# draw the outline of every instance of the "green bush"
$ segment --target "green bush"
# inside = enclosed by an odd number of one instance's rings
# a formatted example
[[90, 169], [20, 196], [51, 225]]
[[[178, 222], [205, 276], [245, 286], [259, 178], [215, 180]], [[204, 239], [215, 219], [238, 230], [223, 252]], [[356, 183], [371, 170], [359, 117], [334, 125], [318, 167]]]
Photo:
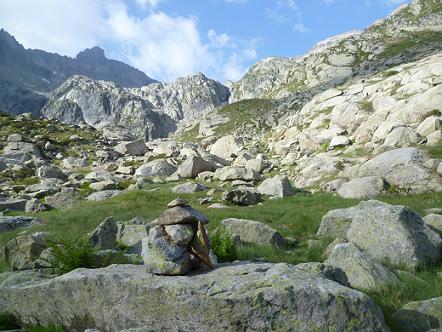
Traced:
[[124, 179], [118, 183], [117, 188], [120, 190], [124, 190], [128, 188], [131, 185], [137, 183], [132, 179]]
[[16, 317], [12, 314], [7, 312], [0, 312], [0, 331], [10, 330], [19, 329], [20, 327], [18, 324]]
[[114, 264], [127, 264], [128, 260], [122, 252], [114, 251], [100, 251], [91, 244], [88, 239], [84, 237], [73, 239], [65, 239], [50, 243], [50, 247], [52, 250], [52, 258], [50, 262], [56, 273], [63, 274], [78, 268], [99, 268]]
[[53, 260], [50, 262], [56, 272], [56, 273], [63, 274], [71, 271], [77, 268], [85, 267], [86, 268], [93, 268], [97, 267], [96, 249], [91, 245], [87, 239], [83, 238], [78, 238], [74, 239], [65, 239], [50, 243], [50, 247], [52, 250]]
[[211, 241], [212, 249], [217, 257], [219, 262], [233, 261], [237, 259], [237, 254], [235, 245], [232, 239], [231, 234], [221, 229], [217, 229], [212, 236]]

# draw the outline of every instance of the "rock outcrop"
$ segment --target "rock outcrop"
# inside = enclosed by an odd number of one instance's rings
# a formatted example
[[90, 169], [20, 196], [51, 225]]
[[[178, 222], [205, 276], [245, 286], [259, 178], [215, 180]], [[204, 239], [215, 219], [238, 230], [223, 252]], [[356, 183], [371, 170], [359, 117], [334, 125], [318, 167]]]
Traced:
[[[317, 233], [318, 237], [345, 238], [369, 255], [381, 261], [386, 261], [393, 265], [404, 266], [412, 268], [434, 264], [439, 260], [442, 241], [438, 233], [425, 224], [419, 215], [406, 207], [392, 205], [373, 200], [360, 202], [356, 207], [331, 211], [322, 219], [320, 227]], [[388, 234], [388, 238], [384, 237]]]
[[157, 111], [153, 105], [147, 101], [124, 90], [114, 83], [102, 81], [95, 81], [84, 76], [73, 76], [52, 92], [48, 102], [41, 111], [42, 115], [49, 118], [72, 124], [84, 123], [101, 130], [107, 129], [113, 135], [122, 139], [135, 139], [139, 138], [150, 139], [162, 137], [175, 130], [175, 122], [168, 116]]
[[138, 89], [130, 89], [132, 93], [139, 96], [154, 105], [156, 109], [162, 110], [166, 114], [176, 121], [185, 120], [194, 120], [206, 114], [220, 106], [228, 102], [230, 94], [229, 89], [218, 82], [210, 79], [200, 72], [186, 77], [180, 78], [173, 82], [168, 84], [157, 83], [148, 85]]

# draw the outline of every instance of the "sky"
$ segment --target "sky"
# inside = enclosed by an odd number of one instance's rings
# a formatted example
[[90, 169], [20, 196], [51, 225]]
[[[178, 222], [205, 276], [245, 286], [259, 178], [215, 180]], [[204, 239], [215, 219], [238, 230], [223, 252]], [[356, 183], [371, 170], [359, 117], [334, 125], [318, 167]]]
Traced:
[[354, 30], [363, 29], [375, 21], [386, 16], [399, 5], [408, 2], [407, 0], [0, 0], [0, 26], [13, 35], [26, 48], [35, 48], [73, 57], [86, 48], [99, 46], [104, 49], [107, 57], [125, 62], [145, 72], [149, 76], [165, 83], [193, 73], [201, 72], [222, 82], [240, 79], [249, 67], [263, 58], [274, 56], [292, 57], [304, 54], [318, 42], [334, 35]]

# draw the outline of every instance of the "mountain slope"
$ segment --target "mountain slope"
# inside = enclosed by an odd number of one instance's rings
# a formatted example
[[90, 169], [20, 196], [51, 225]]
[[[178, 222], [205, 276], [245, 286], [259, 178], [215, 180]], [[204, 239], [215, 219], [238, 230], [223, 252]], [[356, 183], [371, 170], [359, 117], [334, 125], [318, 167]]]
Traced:
[[376, 23], [362, 32], [356, 31], [331, 38], [320, 43], [304, 56], [293, 58], [273, 58], [265, 59], [252, 66], [240, 81], [233, 85], [231, 101], [252, 98], [285, 97], [297, 91], [307, 91], [313, 88], [325, 89], [342, 83], [351, 78], [368, 76], [398, 64], [418, 60], [442, 48], [442, 6], [440, 0], [414, 0], [408, 5], [402, 6], [387, 18]]

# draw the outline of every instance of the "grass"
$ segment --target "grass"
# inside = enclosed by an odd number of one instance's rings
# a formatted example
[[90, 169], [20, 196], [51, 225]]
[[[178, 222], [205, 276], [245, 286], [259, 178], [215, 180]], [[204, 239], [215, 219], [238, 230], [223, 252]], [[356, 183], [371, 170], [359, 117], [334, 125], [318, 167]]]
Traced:
[[399, 72], [393, 70], [389, 70], [389, 71], [382, 72], [381, 75], [384, 78], [388, 78], [398, 74]]
[[430, 154], [431, 158], [438, 159], [442, 159], [442, 144], [439, 144], [439, 145], [431, 147], [426, 147], [427, 152]]
[[[228, 209], [210, 209], [198, 203], [198, 199], [205, 196], [205, 192], [179, 196], [189, 199], [191, 205], [208, 216], [210, 221], [208, 228], [216, 252], [220, 257], [220, 261], [228, 261], [236, 258], [242, 260], [254, 260], [258, 258], [272, 262], [285, 262], [296, 264], [304, 262], [323, 261], [322, 255], [330, 240], [315, 241], [309, 245], [309, 239], [314, 239], [322, 217], [330, 210], [355, 206], [360, 200], [350, 200], [324, 193], [312, 194], [298, 194], [288, 198], [273, 200], [265, 200], [262, 205], [247, 207], [232, 206]], [[43, 220], [42, 224], [33, 226], [29, 231], [50, 231], [53, 236], [69, 242], [90, 232], [106, 217], [112, 216], [117, 220], [125, 221], [138, 216], [152, 220], [160, 215], [166, 208], [166, 204], [177, 196], [170, 189], [176, 184], [150, 184], [144, 190], [132, 191], [102, 202], [92, 202], [82, 201], [65, 211], [55, 210], [38, 213], [35, 215]], [[383, 310], [388, 323], [394, 328], [392, 314], [407, 302], [442, 296], [442, 279], [436, 275], [442, 268], [438, 267], [415, 272], [420, 281], [409, 274], [400, 274], [404, 285], [387, 289], [380, 294], [369, 294]], [[240, 246], [233, 250], [225, 235], [218, 235], [214, 231], [223, 218], [239, 218], [257, 220], [265, 223], [276, 229], [284, 236], [296, 239], [299, 244], [294, 250], [286, 250], [265, 246]], [[428, 193], [424, 194], [403, 196], [397, 194], [380, 198], [383, 201], [392, 204], [407, 206], [421, 214], [428, 208], [439, 207], [442, 200], [442, 193]], [[0, 246], [4, 244], [18, 234], [20, 231], [0, 233]], [[68, 270], [84, 263], [77, 259]], [[66, 252], [61, 260], [72, 259]], [[147, 191], [158, 187], [158, 191]], [[5, 263], [0, 263], [0, 270]], [[215, 187], [212, 183], [208, 186]]]
[[199, 138], [199, 125], [193, 125], [195, 126], [190, 129], [185, 130], [178, 138], [180, 142], [187, 142], [196, 143], [201, 141], [202, 139], [203, 138]]
[[[301, 244], [296, 255], [302, 256], [306, 249], [303, 243], [309, 239], [314, 238], [322, 217], [331, 209], [344, 208], [356, 205], [360, 201], [345, 199], [327, 193], [309, 194], [299, 194], [284, 199], [272, 200], [265, 200], [262, 205], [250, 207], [242, 207], [232, 206], [228, 209], [210, 209], [198, 203], [198, 199], [205, 196], [205, 192], [186, 195], [179, 195], [189, 200], [191, 205], [206, 214], [211, 221], [208, 226], [208, 231], [212, 232], [224, 218], [238, 218], [256, 220], [266, 223], [280, 232], [283, 236], [295, 238]], [[72, 208], [65, 210], [54, 210], [36, 213], [35, 217], [42, 219], [42, 224], [33, 226], [26, 231], [49, 231], [56, 239], [76, 239], [90, 232], [102, 221], [107, 217], [112, 216], [117, 220], [129, 220], [137, 216], [152, 220], [159, 216], [166, 208], [166, 204], [178, 196], [170, 190], [175, 184], [150, 184], [143, 190], [128, 192], [108, 200], [99, 202], [79, 201]], [[425, 194], [404, 196], [398, 195], [380, 198], [381, 200], [392, 204], [405, 205], [422, 214], [423, 210], [440, 206], [442, 199], [442, 193], [429, 193]], [[0, 233], [0, 247], [23, 231], [22, 229], [9, 232]], [[153, 188], [157, 188], [160, 190], [149, 192]], [[269, 256], [274, 257], [274, 253], [269, 253]]]
[[[51, 120], [37, 118], [18, 120], [13, 116], [0, 112], [0, 150], [5, 146], [7, 137], [11, 134], [15, 133], [19, 133], [22, 137], [24, 141], [29, 141], [39, 134], [42, 138], [42, 140], [50, 142], [65, 156], [79, 156], [78, 143], [69, 139], [73, 135], [78, 135], [82, 141], [97, 141], [99, 138], [99, 133], [93, 130], [87, 130], [74, 127]], [[82, 144], [83, 149], [87, 149], [87, 144]]]
[[385, 59], [394, 57], [398, 55], [406, 54], [410, 53], [414, 49], [423, 48], [426, 46], [434, 44], [441, 44], [442, 36], [442, 32], [432, 31], [421, 31], [419, 32], [409, 32], [406, 37], [400, 40], [395, 40], [389, 43], [387, 42], [384, 52], [380, 54], [380, 57]]
[[369, 113], [374, 113], [373, 103], [370, 101], [366, 99], [359, 104], [362, 110]]
[[216, 134], [221, 135], [229, 134], [246, 124], [257, 124], [253, 121], [257, 121], [261, 118], [265, 118], [271, 110], [277, 106], [274, 101], [267, 99], [251, 99], [249, 100], [244, 100], [230, 104], [222, 108], [219, 113], [227, 116], [230, 119], [225, 123], [220, 125], [214, 130]]
[[110, 253], [106, 255], [98, 257], [97, 254], [98, 249], [94, 248], [86, 236], [83, 236], [78, 238], [64, 238], [54, 242], [51, 245], [53, 260], [51, 260], [51, 264], [57, 274], [63, 274], [82, 267], [87, 268], [95, 268], [104, 267], [113, 264], [125, 264], [127, 261], [122, 253], [116, 254]]
[[414, 301], [420, 301], [442, 296], [442, 277], [436, 274], [442, 270], [440, 267], [424, 271], [417, 272], [413, 274], [407, 273], [402, 273], [400, 276], [403, 285], [393, 286], [386, 289], [381, 293], [373, 293], [369, 294], [382, 309], [388, 326], [394, 331], [401, 331], [392, 317], [395, 312], [407, 303]]

